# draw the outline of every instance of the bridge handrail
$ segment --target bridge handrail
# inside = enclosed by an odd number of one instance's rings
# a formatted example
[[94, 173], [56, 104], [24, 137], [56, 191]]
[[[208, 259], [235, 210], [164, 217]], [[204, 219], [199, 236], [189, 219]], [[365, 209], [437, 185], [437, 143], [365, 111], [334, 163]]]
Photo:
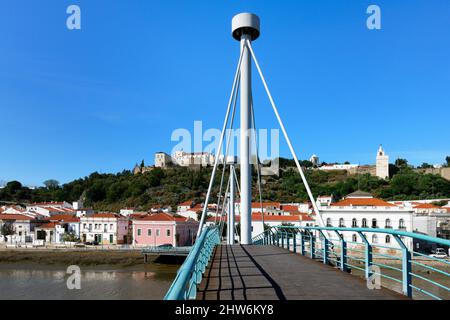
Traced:
[[[267, 229], [262, 233], [253, 238], [253, 243], [261, 245], [275, 245], [292, 250], [295, 254], [300, 247], [300, 254], [309, 256], [313, 259], [320, 259], [325, 264], [333, 264], [344, 272], [353, 269], [362, 271], [367, 279], [375, 274], [379, 276], [402, 284], [402, 293], [412, 298], [413, 289], [434, 299], [442, 299], [441, 293], [450, 294], [450, 287], [435, 280], [429, 279], [424, 275], [413, 272], [412, 266], [419, 266], [428, 272], [438, 273], [442, 277], [449, 279], [450, 273], [437, 267], [438, 262], [447, 269], [450, 264], [449, 260], [426, 256], [425, 254], [417, 252], [414, 247], [408, 248], [405, 238], [421, 240], [450, 248], [450, 240], [428, 236], [423, 234], [389, 229], [367, 228], [328, 227], [306, 226], [274, 226]], [[381, 246], [370, 242], [367, 238], [366, 233], [379, 233], [391, 235], [396, 240], [398, 247]], [[378, 261], [373, 262], [373, 257], [380, 256], [400, 260], [402, 266], [397, 268]], [[395, 272], [401, 272], [400, 280], [394, 277], [375, 270], [372, 266], [389, 269]], [[361, 238], [362, 242], [346, 241], [343, 232], [353, 232]], [[412, 279], [419, 280], [438, 289], [438, 293], [427, 290], [418, 286]], [[373, 248], [391, 249], [402, 256], [388, 254], [382, 254], [378, 252], [373, 252]], [[414, 256], [425, 256], [433, 265], [417, 262]], [[353, 247], [347, 248], [348, 244], [365, 246], [363, 250], [357, 250]], [[338, 237], [331, 238], [330, 233], [335, 233]], [[365, 267], [355, 265], [363, 263]], [[356, 261], [351, 264], [348, 260]]]
[[308, 230], [337, 231], [362, 232], [377, 233], [382, 233], [407, 237], [436, 243], [441, 244], [445, 246], [450, 246], [450, 240], [445, 239], [441, 238], [433, 237], [423, 234], [396, 230], [391, 229], [373, 228], [359, 228], [337, 227], [320, 227], [304, 226], [306, 227], [300, 226], [278, 226], [274, 228], [283, 229], [294, 229], [296, 228]]
[[213, 227], [208, 227], [203, 229], [199, 237], [196, 241], [185, 261], [179, 269], [175, 278], [171, 286], [165, 296], [163, 300], [184, 300], [195, 299], [197, 286], [201, 282], [202, 276], [213, 252], [214, 247], [220, 242], [219, 231], [218, 226]]

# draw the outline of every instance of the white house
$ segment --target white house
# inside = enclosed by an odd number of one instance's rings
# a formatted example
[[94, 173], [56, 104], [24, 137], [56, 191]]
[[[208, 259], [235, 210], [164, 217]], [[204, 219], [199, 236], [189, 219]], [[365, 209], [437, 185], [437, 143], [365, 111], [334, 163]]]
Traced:
[[[397, 206], [383, 200], [374, 198], [371, 194], [365, 192], [357, 191], [347, 196], [344, 200], [334, 203], [326, 207], [321, 207], [321, 215], [327, 226], [355, 228], [359, 227], [364, 228], [374, 228], [389, 229], [413, 232], [413, 228], [414, 211], [410, 209]], [[399, 248], [398, 244], [392, 236], [381, 233], [366, 233], [369, 242], [375, 245], [389, 246]], [[344, 232], [345, 240], [356, 243], [363, 243], [357, 232]], [[403, 239], [408, 248], [412, 248], [412, 240], [408, 238]]]
[[99, 213], [80, 218], [80, 233], [82, 242], [96, 242], [100, 244], [127, 244], [129, 240], [128, 237], [128, 228], [129, 226], [128, 219], [118, 214], [110, 213]]
[[22, 243], [33, 242], [34, 236], [33, 230], [34, 226], [32, 222], [33, 218], [25, 215], [19, 214], [0, 214], [0, 229], [2, 229], [5, 224], [8, 224], [12, 233], [11, 235], [4, 235], [0, 236], [0, 241], [4, 242], [13, 243]]

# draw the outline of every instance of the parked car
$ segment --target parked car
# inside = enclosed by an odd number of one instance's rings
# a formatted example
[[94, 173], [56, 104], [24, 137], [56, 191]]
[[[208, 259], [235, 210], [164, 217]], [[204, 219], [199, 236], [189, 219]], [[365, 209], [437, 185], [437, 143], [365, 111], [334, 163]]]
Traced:
[[429, 257], [444, 259], [448, 257], [448, 256], [443, 248], [437, 248], [435, 252], [429, 255]]
[[171, 244], [161, 244], [163, 245], [159, 245], [158, 248], [165, 249], [172, 249], [173, 247], [173, 245]]
[[91, 241], [93, 242], [86, 242], [86, 245], [91, 245], [95, 246], [99, 245], [99, 242], [95, 241]]

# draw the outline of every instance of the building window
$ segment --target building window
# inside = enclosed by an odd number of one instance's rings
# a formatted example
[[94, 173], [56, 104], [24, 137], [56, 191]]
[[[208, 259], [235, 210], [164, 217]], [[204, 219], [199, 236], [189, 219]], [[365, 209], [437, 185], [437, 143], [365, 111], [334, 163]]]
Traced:
[[327, 218], [326, 223], [327, 227], [332, 227], [331, 219], [329, 218]]
[[405, 229], [405, 224], [404, 219], [400, 219], [399, 222], [399, 229]]
[[166, 232], [166, 236], [169, 237], [170, 235], [170, 229], [167, 229]]
[[345, 227], [344, 219], [342, 218], [340, 218], [339, 221], [339, 227]]
[[141, 236], [141, 229], [137, 229], [137, 235], [140, 236]]
[[362, 220], [362, 226], [363, 228], [367, 228], [367, 220], [368, 219], [364, 218]]
[[390, 219], [386, 219], [385, 224], [385, 228], [392, 228], [391, 224], [391, 220]]
[[354, 234], [352, 236], [352, 242], [357, 242], [357, 236], [358, 235]]
[[113, 230], [113, 224], [110, 224], [110, 230]]
[[357, 220], [358, 219], [354, 218], [352, 220], [352, 227], [355, 228], [357, 227]]
[[372, 219], [372, 228], [377, 228], [377, 219], [373, 218], [375, 219]]
[[385, 243], [387, 244], [391, 243], [390, 235], [386, 235], [385, 239]]
[[372, 243], [378, 243], [378, 238], [376, 234], [375, 233], [372, 237]]
[[156, 231], [156, 236], [160, 236], [160, 231], [158, 228]]
[[149, 229], [147, 231], [148, 236], [151, 236], [152, 235], [152, 231], [153, 230]]

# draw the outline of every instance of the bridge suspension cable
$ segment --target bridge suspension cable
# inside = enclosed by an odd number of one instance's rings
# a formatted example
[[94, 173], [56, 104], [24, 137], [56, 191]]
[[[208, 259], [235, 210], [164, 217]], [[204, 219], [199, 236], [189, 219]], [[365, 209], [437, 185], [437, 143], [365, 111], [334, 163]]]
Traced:
[[325, 225], [321, 215], [319, 211], [318, 207], [305, 176], [302, 167], [301, 167], [296, 154], [286, 130], [279, 113], [273, 98], [271, 94], [259, 64], [253, 49], [250, 41], [247, 40], [247, 46], [250, 52], [259, 74], [268, 97], [276, 116], [280, 126], [296, 165], [306, 189], [314, 210], [318, 219], [319, 223], [323, 228]]
[[226, 113], [223, 126], [219, 143], [219, 145], [216, 151], [216, 155], [213, 169], [209, 184], [208, 190], [202, 212], [202, 214], [197, 233], [197, 239], [200, 235], [204, 225], [210, 197], [214, 181], [219, 159], [220, 155], [222, 151], [222, 147], [226, 129], [229, 118], [231, 106], [233, 100], [234, 94], [237, 89], [237, 81], [238, 81], [243, 54], [241, 52], [235, 74], [231, 92]]

